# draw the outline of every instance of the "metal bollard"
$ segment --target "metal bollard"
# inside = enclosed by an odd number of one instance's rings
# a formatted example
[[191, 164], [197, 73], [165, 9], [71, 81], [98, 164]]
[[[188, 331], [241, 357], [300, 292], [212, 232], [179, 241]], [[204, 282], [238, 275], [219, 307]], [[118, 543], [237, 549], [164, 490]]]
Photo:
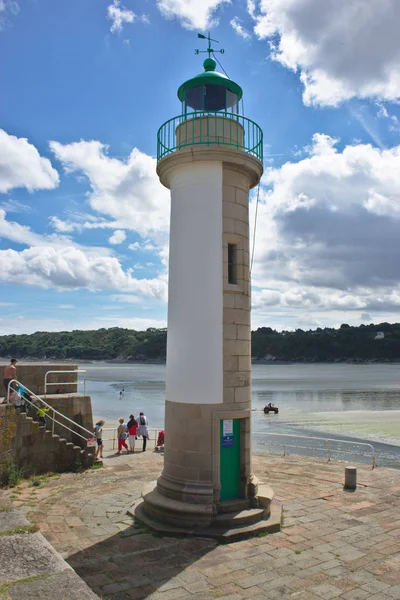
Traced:
[[357, 486], [357, 468], [353, 466], [346, 466], [345, 469], [345, 478], [344, 489], [349, 490], [355, 490]]

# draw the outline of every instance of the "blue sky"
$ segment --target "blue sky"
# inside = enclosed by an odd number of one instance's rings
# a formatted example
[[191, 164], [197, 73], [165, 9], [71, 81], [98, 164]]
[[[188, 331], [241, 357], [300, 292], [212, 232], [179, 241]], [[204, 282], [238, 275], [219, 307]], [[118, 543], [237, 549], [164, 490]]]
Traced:
[[[398, 248], [400, 209], [400, 44], [397, 33], [400, 25], [400, 6], [396, 0], [341, 0], [322, 2], [316, 0], [62, 0], [0, 0], [0, 286], [0, 333], [28, 333], [38, 330], [63, 330], [120, 326], [141, 329], [166, 325], [169, 196], [155, 174], [156, 131], [163, 122], [181, 112], [176, 92], [181, 83], [202, 70], [202, 58], [193, 53], [202, 43], [195, 34], [210, 30], [226, 53], [219, 57], [227, 73], [244, 88], [244, 114], [262, 126], [265, 138], [265, 172], [261, 186], [253, 274], [253, 328], [262, 325], [288, 329], [400, 320], [400, 301]], [[255, 201], [253, 196], [250, 209], [253, 220]]]

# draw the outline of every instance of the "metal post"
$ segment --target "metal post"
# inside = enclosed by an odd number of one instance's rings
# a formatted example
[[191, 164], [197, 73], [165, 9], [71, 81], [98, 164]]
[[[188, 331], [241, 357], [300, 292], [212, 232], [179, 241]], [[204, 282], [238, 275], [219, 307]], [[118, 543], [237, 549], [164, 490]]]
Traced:
[[86, 397], [86, 371], [84, 374], [84, 382], [83, 380], [84, 386], [84, 394]]
[[351, 490], [355, 490], [357, 486], [357, 468], [353, 466], [346, 466], [345, 469], [345, 478], [344, 489]]
[[55, 431], [55, 414], [54, 407], [52, 412], [53, 414], [52, 420], [53, 418], [52, 423], [52, 435], [54, 435]]
[[328, 462], [330, 462], [330, 444], [331, 440], [329, 439], [327, 440], [328, 446]]

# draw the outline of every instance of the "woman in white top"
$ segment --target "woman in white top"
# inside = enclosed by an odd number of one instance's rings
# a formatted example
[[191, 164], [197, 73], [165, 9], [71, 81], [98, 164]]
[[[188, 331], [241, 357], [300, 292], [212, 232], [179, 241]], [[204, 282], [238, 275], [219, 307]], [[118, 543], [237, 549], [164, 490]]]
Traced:
[[15, 390], [11, 387], [10, 396], [10, 401], [13, 405], [14, 403], [15, 409], [21, 410], [22, 408], [24, 403], [22, 399], [20, 394]]
[[137, 435], [142, 435], [143, 439], [143, 453], [146, 449], [147, 439], [149, 438], [148, 429], [148, 422], [147, 418], [142, 411], [140, 414], [138, 420], [138, 426]]

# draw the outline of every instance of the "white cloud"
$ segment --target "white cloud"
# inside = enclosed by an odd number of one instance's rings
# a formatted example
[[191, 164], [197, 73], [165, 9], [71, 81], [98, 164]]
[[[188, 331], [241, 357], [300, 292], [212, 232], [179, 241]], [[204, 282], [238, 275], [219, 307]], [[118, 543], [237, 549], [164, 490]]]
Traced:
[[0, 193], [5, 193], [14, 188], [24, 187], [30, 191], [41, 189], [52, 189], [58, 186], [59, 182], [59, 177], [57, 171], [53, 168], [48, 158], [41, 157], [35, 146], [29, 143], [26, 138], [18, 138], [5, 132], [4, 130], [0, 129]]
[[13, 213], [28, 212], [32, 210], [32, 209], [29, 205], [25, 204], [22, 203], [13, 199], [10, 198], [1, 202], [0, 203], [0, 208], [1, 208], [7, 213]]
[[133, 23], [136, 18], [136, 14], [132, 11], [128, 9], [121, 5], [120, 0], [113, 0], [112, 4], [108, 6], [107, 11], [108, 18], [112, 21], [110, 29], [111, 33], [121, 32], [124, 24], [127, 23]]
[[[315, 134], [312, 144], [307, 149], [309, 156], [297, 162], [288, 162], [280, 167], [267, 169], [263, 179], [264, 186], [260, 194], [255, 259], [252, 274], [254, 287], [253, 300], [257, 312], [283, 310], [282, 315], [294, 314], [312, 310], [315, 317], [326, 323], [327, 315], [338, 314], [364, 311], [373, 315], [393, 312], [400, 316], [400, 264], [398, 260], [398, 241], [400, 234], [400, 146], [382, 150], [367, 144], [348, 145], [340, 153], [336, 148], [337, 140], [322, 134]], [[251, 207], [253, 214], [255, 204], [253, 200]]]
[[84, 288], [93, 291], [115, 289], [125, 292], [132, 292], [140, 295], [166, 300], [166, 283], [165, 278], [153, 279], [134, 279], [131, 270], [124, 271], [117, 257], [94, 255], [72, 246], [56, 247], [42, 247], [38, 246], [26, 249], [20, 252], [11, 249], [0, 251], [0, 259], [2, 266], [0, 273], [0, 281], [11, 283], [63, 290], [71, 289], [75, 290]]
[[230, 24], [234, 31], [241, 37], [246, 40], [250, 39], [251, 37], [251, 33], [242, 25], [241, 21], [238, 17], [234, 17], [230, 22]]
[[129, 249], [133, 251], [146, 251], [153, 252], [157, 251], [157, 246], [148, 241], [143, 243], [136, 241], [128, 246]]
[[[169, 191], [160, 184], [156, 172], [156, 160], [134, 148], [126, 161], [118, 160], [107, 155], [108, 147], [97, 141], [82, 141], [64, 145], [54, 141], [49, 144], [55, 155], [62, 163], [66, 172], [82, 174], [89, 179], [92, 190], [88, 200], [92, 209], [109, 219], [113, 219], [112, 225], [107, 221], [102, 220], [99, 225], [94, 222], [85, 224], [80, 227], [108, 227], [134, 230], [141, 236], [165, 243], [169, 226]], [[59, 219], [53, 217], [53, 222], [58, 228], [62, 227]], [[70, 221], [66, 227], [74, 227]]]
[[379, 109], [377, 113], [378, 118], [388, 119], [389, 123], [389, 130], [393, 132], [399, 132], [400, 130], [400, 123], [399, 119], [396, 115], [390, 114], [385, 106], [381, 103], [377, 103], [378, 109]]
[[117, 245], [122, 243], [124, 242], [126, 238], [126, 234], [124, 231], [120, 230], [116, 230], [109, 238], [109, 243], [113, 245]]
[[119, 295], [114, 295], [112, 296], [112, 300], [113, 300], [120, 303], [133, 304], [139, 304], [142, 300], [137, 296], [129, 294], [117, 294]]
[[71, 309], [76, 308], [76, 306], [72, 304], [62, 304], [58, 305], [58, 308], [61, 309]]
[[336, 105], [345, 100], [355, 97], [393, 101], [400, 97], [400, 45], [397, 40], [400, 27], [400, 2], [394, 0], [260, 0], [258, 4], [251, 0], [248, 3], [248, 11], [256, 21], [254, 30], [259, 39], [269, 39], [272, 58], [288, 68], [299, 72], [304, 88], [303, 100], [306, 105]]
[[[6, 218], [6, 211], [0, 208], [0, 238], [4, 238], [16, 243], [24, 245], [34, 245], [43, 243], [43, 238], [37, 234], [31, 231], [31, 229], [27, 226], [23, 226], [16, 222], [8, 221]], [[50, 239], [48, 243], [52, 243]]]
[[18, 2], [14, 0], [0, 0], [0, 32], [4, 29], [9, 25], [9, 21], [8, 16], [14, 16], [18, 14], [20, 10]]
[[73, 247], [79, 249], [87, 254], [94, 256], [103, 255], [101, 256], [110, 255], [111, 251], [107, 248], [91, 246], [87, 247], [82, 246], [75, 242], [69, 236], [55, 234], [49, 235], [40, 235], [32, 231], [29, 226], [25, 226], [13, 221], [8, 221], [4, 210], [0, 208], [0, 238], [4, 238], [18, 244], [29, 246], [39, 246], [64, 247], [69, 248]]
[[217, 26], [218, 21], [215, 17], [216, 10], [232, 0], [157, 0], [157, 5], [162, 15], [167, 19], [178, 18], [185, 28], [191, 30], [196, 29], [203, 30]]

